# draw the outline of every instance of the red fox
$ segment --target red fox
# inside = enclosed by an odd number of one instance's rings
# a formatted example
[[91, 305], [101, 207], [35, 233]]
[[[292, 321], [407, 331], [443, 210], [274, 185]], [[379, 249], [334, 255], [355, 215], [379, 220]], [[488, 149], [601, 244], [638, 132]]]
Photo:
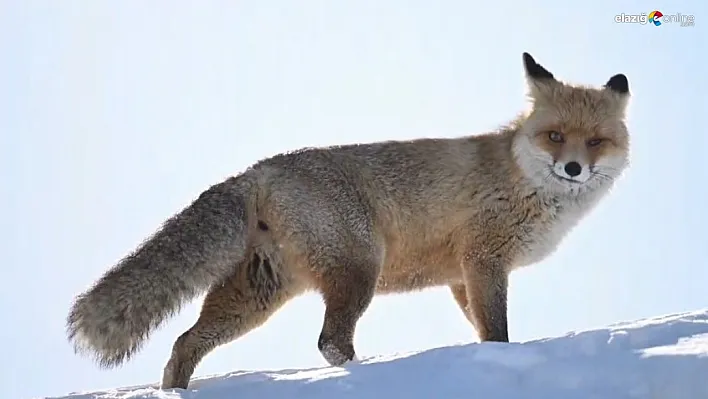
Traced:
[[561, 82], [525, 52], [523, 62], [532, 109], [498, 131], [456, 138], [395, 141], [305, 149], [264, 159], [238, 174], [208, 188], [186, 208], [167, 220], [158, 231], [101, 277], [94, 286], [76, 298], [67, 320], [68, 335], [78, 352], [92, 354], [102, 367], [116, 367], [132, 357], [153, 332], [184, 303], [207, 291], [198, 321], [177, 339], [162, 377], [162, 388], [186, 388], [197, 364], [213, 349], [234, 340], [263, 323], [287, 301], [308, 291], [321, 293], [327, 310], [317, 346], [330, 365], [341, 365], [355, 358], [353, 341], [356, 325], [375, 295], [418, 291], [426, 287], [447, 286], [482, 341], [508, 342], [507, 315], [508, 276], [513, 270], [541, 261], [554, 251], [566, 234], [604, 197], [629, 164], [629, 137], [624, 116], [630, 94], [626, 75], [613, 75], [601, 88], [578, 87]]

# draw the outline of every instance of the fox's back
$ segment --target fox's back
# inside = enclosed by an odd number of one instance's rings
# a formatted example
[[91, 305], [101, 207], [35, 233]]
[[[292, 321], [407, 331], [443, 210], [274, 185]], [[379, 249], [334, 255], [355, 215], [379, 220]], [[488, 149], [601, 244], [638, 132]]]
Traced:
[[[508, 189], [509, 160], [500, 155], [505, 153], [506, 139], [504, 133], [451, 139], [424, 139], [400, 142], [393, 141], [368, 144], [306, 149], [273, 157], [258, 164], [255, 169], [268, 176], [262, 197], [261, 212], [272, 212], [267, 217], [278, 220], [288, 219], [283, 228], [309, 232], [310, 239], [347, 240], [364, 238], [381, 247], [384, 258], [380, 291], [397, 291], [400, 285], [422, 287], [445, 283], [460, 277], [455, 243], [486, 203], [495, 201], [495, 193]], [[306, 247], [317, 246], [309, 242]]]

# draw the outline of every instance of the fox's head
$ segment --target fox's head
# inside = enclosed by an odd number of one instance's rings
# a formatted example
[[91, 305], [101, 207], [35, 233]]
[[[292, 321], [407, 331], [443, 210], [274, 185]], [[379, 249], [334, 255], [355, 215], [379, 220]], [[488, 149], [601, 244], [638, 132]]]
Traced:
[[602, 87], [594, 88], [570, 85], [557, 80], [552, 73], [536, 62], [530, 54], [524, 52], [523, 60], [529, 92], [533, 105], [530, 113], [522, 122], [514, 138], [513, 149], [514, 155], [523, 173], [535, 185], [557, 194], [578, 194], [610, 186], [628, 165], [629, 139], [627, 128], [624, 121], [626, 107], [630, 96], [627, 77], [622, 74], [613, 75]]

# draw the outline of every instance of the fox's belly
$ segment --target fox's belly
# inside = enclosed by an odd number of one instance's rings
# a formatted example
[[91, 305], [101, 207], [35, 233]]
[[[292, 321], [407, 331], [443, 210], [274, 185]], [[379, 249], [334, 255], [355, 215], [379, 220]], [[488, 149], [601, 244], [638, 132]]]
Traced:
[[402, 293], [422, 290], [428, 288], [440, 286], [444, 286], [457, 283], [462, 283], [462, 276], [461, 269], [457, 271], [442, 270], [437, 267], [428, 265], [421, 267], [416, 267], [405, 270], [394, 272], [387, 272], [385, 268], [377, 281], [376, 294]]
[[425, 254], [414, 251], [404, 256], [389, 258], [382, 268], [376, 287], [377, 294], [400, 293], [420, 290], [432, 287], [448, 285], [462, 282], [462, 270], [458, 260], [457, 262], [450, 256], [432, 252]]

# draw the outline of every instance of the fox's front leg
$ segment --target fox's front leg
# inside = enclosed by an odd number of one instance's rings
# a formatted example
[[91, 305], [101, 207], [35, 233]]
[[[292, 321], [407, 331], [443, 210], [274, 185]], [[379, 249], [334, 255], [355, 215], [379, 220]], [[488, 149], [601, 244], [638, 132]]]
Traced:
[[507, 318], [507, 305], [508, 273], [502, 263], [495, 259], [487, 259], [474, 256], [466, 256], [463, 265], [463, 272], [466, 296], [468, 301], [467, 308], [468, 315], [472, 320], [481, 341], [509, 342]]

